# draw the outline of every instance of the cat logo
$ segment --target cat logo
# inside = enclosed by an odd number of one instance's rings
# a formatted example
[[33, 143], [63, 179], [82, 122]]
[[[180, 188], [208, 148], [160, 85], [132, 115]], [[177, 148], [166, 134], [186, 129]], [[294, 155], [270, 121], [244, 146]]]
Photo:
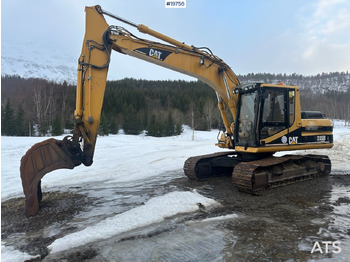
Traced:
[[289, 137], [289, 144], [298, 144], [298, 137]]
[[281, 139], [282, 143], [286, 144], [288, 141], [288, 144], [293, 144], [291, 145], [298, 144], [298, 137], [291, 137], [287, 138], [287, 136], [283, 136]]
[[162, 52], [161, 52], [158, 50], [157, 50], [150, 48], [149, 55], [150, 56], [152, 57], [160, 60], [161, 58], [161, 56]]
[[170, 51], [153, 48], [139, 48], [134, 50], [136, 52], [153, 58], [158, 60], [163, 61], [173, 52]]

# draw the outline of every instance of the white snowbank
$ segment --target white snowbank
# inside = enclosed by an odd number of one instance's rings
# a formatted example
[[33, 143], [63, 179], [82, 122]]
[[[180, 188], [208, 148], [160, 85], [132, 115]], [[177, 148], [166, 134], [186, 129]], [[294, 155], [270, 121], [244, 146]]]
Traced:
[[48, 248], [54, 253], [83, 245], [96, 241], [113, 237], [121, 233], [152, 224], [161, 222], [166, 218], [182, 213], [186, 213], [195, 211], [199, 209], [199, 203], [206, 207], [220, 204], [212, 199], [207, 198], [195, 192], [177, 192], [179, 191], [153, 198], [148, 201], [143, 205], [135, 208], [102, 221], [81, 231], [67, 235], [54, 241]]
[[5, 246], [2, 242], [1, 247], [1, 253], [7, 255], [2, 255], [0, 260], [3, 262], [10, 262], [21, 261], [25, 261], [39, 257], [39, 255], [35, 256], [32, 256], [26, 253], [24, 253], [14, 249], [14, 248], [10, 246]]

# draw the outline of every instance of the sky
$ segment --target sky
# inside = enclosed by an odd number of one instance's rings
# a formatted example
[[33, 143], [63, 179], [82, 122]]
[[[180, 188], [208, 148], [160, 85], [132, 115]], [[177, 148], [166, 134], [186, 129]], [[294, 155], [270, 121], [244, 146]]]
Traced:
[[[186, 8], [165, 8], [165, 0], [102, 0], [98, 1], [84, 0], [2, 0], [1, 5], [1, 43], [2, 55], [6, 55], [7, 46], [21, 44], [17, 49], [19, 53], [32, 53], [35, 60], [36, 50], [50, 49], [55, 55], [69, 57], [75, 63], [80, 55], [85, 23], [84, 6], [101, 5], [103, 9], [138, 24], [144, 24], [157, 31], [190, 45], [208, 47], [238, 74], [258, 73], [262, 72], [312, 75], [324, 72], [350, 71], [350, 0], [344, 0], [244, 0], [211, 1], [207, 0], [186, 0]], [[183, 75], [140, 60], [113, 52], [108, 78], [112, 80], [128, 77], [159, 80], [176, 79], [192, 79]], [[130, 30], [139, 37], [148, 38], [137, 30], [110, 18], [105, 18], [110, 25], [121, 25]]]

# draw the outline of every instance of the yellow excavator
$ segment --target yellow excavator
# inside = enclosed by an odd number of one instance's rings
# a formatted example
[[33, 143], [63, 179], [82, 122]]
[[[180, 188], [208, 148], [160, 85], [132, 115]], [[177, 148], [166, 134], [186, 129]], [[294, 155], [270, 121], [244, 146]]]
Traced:
[[[273, 153], [284, 151], [329, 148], [333, 147], [333, 127], [331, 121], [325, 118], [323, 113], [315, 111], [302, 112], [300, 108], [300, 95], [298, 86], [293, 86], [257, 83], [241, 84], [236, 75], [225, 62], [213, 54], [209, 48], [190, 46], [153, 30], [142, 24], [138, 25], [105, 11], [99, 6], [85, 7], [86, 17], [86, 28], [81, 54], [78, 60], [75, 119], [73, 134], [61, 140], [49, 139], [35, 145], [22, 157], [20, 170], [26, 206], [26, 216], [34, 216], [38, 211], [42, 197], [41, 180], [46, 173], [63, 168], [72, 169], [82, 163], [89, 167], [93, 162], [93, 157], [97, 138], [109, 64], [112, 50], [194, 77], [208, 84], [216, 93], [219, 108], [225, 129], [218, 137], [217, 147], [231, 150], [214, 154], [191, 157], [184, 163], [184, 172], [189, 178], [198, 180], [225, 175], [232, 175], [233, 181], [239, 190], [255, 194], [260, 190], [292, 183], [330, 173], [331, 165], [329, 157], [321, 155], [288, 155], [274, 158]], [[137, 37], [121, 26], [108, 25], [104, 17], [106, 15], [136, 28], [139, 32], [150, 35], [162, 41], [157, 42]]]

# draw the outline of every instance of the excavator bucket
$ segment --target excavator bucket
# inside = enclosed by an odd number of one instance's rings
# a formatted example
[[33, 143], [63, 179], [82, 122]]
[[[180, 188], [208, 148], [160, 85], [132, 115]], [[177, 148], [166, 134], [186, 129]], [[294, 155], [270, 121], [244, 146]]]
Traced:
[[39, 211], [39, 203], [42, 197], [41, 186], [41, 180], [44, 175], [54, 170], [63, 168], [72, 169], [81, 163], [81, 151], [79, 143], [75, 142], [69, 140], [69, 137], [65, 137], [63, 140], [49, 139], [36, 144], [28, 150], [21, 160], [20, 170], [23, 190], [25, 197], [25, 203], [26, 207], [25, 214], [28, 216], [33, 216]]

